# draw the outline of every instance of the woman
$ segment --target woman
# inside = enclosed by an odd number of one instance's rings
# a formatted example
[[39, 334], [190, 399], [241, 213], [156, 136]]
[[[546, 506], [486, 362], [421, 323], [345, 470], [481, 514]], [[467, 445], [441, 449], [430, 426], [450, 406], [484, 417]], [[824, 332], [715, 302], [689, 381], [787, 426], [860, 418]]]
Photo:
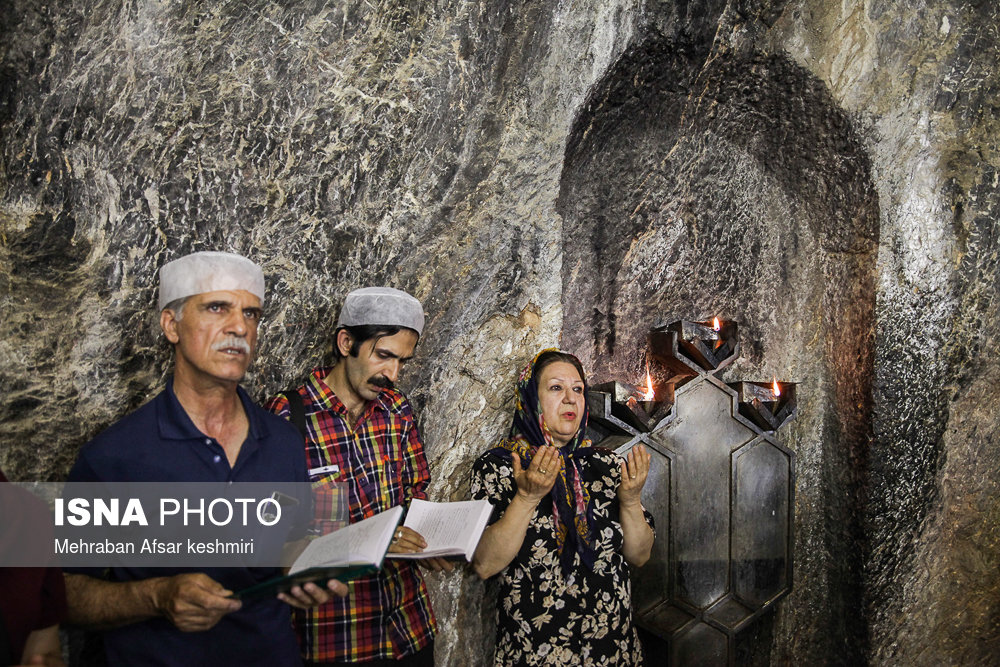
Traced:
[[473, 564], [481, 579], [500, 573], [496, 665], [641, 665], [641, 648], [632, 623], [628, 563], [639, 566], [648, 561], [653, 541], [652, 517], [642, 509], [640, 494], [649, 470], [650, 456], [641, 445], [633, 448], [624, 461], [609, 450], [593, 447], [585, 435], [587, 415], [586, 388], [582, 366], [575, 356], [551, 348], [538, 354], [517, 381], [515, 414], [509, 436], [479, 458], [473, 467], [472, 497], [488, 499], [494, 506], [494, 515], [475, 552]]

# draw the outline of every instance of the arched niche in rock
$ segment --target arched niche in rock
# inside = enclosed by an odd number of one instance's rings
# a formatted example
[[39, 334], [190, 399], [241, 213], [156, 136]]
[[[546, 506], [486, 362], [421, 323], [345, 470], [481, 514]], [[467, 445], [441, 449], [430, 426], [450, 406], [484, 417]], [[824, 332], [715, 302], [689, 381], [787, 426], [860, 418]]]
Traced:
[[796, 583], [773, 641], [801, 644], [802, 655], [863, 655], [866, 634], [861, 614], [862, 491], [871, 426], [870, 404], [879, 210], [868, 157], [855, 120], [837, 106], [822, 82], [783, 55], [717, 50], [708, 55], [661, 37], [629, 49], [605, 74], [575, 119], [566, 151], [558, 204], [564, 227], [562, 347], [580, 355], [595, 382], [614, 379], [642, 384], [646, 332], [675, 320], [719, 316], [740, 322], [744, 351], [737, 372], [751, 380], [753, 374], [800, 382], [800, 417], [786, 438], [798, 457], [796, 504]]

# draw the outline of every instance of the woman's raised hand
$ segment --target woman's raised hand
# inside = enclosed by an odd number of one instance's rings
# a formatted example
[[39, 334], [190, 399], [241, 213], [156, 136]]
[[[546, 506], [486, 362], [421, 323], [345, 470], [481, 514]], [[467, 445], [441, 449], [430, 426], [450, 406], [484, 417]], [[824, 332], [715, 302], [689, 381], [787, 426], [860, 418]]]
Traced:
[[643, 445], [637, 445], [630, 450], [626, 458], [621, 465], [621, 480], [618, 490], [619, 503], [626, 506], [639, 503], [642, 489], [649, 473], [651, 457]]
[[536, 454], [529, 464], [527, 469], [522, 469], [520, 457], [517, 453], [512, 453], [513, 474], [517, 489], [518, 495], [534, 504], [538, 502], [549, 493], [553, 486], [560, 469], [562, 462], [557, 449], [551, 446], [543, 446], [537, 450]]

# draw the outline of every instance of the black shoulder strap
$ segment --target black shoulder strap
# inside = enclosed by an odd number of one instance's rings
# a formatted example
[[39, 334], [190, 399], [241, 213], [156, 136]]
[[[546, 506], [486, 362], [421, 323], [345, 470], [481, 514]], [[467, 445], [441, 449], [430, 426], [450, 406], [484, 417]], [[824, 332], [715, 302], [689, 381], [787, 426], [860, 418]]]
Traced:
[[289, 402], [290, 417], [290, 421], [298, 430], [304, 439], [307, 438], [307, 433], [303, 400], [297, 389], [282, 392]]

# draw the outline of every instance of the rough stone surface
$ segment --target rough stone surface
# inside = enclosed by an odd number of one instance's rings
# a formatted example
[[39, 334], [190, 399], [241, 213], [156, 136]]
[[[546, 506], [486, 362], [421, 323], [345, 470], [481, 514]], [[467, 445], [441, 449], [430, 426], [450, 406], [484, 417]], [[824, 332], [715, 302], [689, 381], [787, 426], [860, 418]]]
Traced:
[[[652, 323], [718, 314], [740, 321], [746, 347], [732, 377], [798, 380], [801, 408], [781, 440], [797, 453], [795, 587], [751, 649], [754, 664], [991, 664], [1000, 650], [998, 439], [993, 390], [1000, 375], [997, 303], [1000, 255], [997, 227], [999, 12], [993, 3], [969, 0], [756, 0], [437, 1], [214, 0], [200, 3], [92, 0], [52, 3], [13, 0], [0, 4], [0, 465], [15, 479], [60, 479], [85, 440], [157, 392], [170, 361], [152, 314], [156, 267], [185, 251], [214, 248], [244, 252], [264, 264], [270, 291], [259, 359], [246, 385], [260, 399], [301, 379], [310, 366], [330, 361], [330, 328], [343, 294], [361, 284], [389, 284], [423, 299], [429, 323], [404, 382], [420, 411], [439, 500], [466, 496], [471, 460], [506, 429], [515, 372], [538, 348], [558, 342], [581, 353], [595, 378], [638, 379], [643, 335]], [[493, 642], [490, 589], [469, 574], [431, 577], [441, 626], [436, 662], [442, 665], [484, 665]]]

